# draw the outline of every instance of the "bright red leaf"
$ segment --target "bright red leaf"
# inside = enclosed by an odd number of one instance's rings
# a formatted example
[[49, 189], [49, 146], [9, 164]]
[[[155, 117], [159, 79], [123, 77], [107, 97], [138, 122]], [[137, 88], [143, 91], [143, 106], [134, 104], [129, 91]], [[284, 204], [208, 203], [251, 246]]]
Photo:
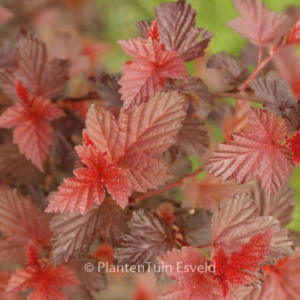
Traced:
[[205, 169], [217, 176], [222, 176], [223, 180], [228, 180], [235, 179], [237, 184], [242, 184], [250, 181], [257, 177], [260, 179], [262, 187], [266, 192], [269, 197], [275, 194], [288, 179], [291, 171], [294, 167], [291, 154], [288, 148], [282, 144], [287, 133], [286, 125], [284, 121], [277, 118], [276, 115], [271, 114], [264, 110], [253, 107], [249, 109], [248, 117], [249, 127], [243, 131], [232, 135], [232, 140], [220, 144], [218, 150], [214, 151], [212, 156], [205, 165]]
[[241, 14], [242, 18], [237, 18], [227, 22], [227, 25], [239, 33], [243, 37], [250, 40], [250, 42], [254, 44], [259, 46], [263, 46], [267, 45], [271, 43], [277, 38], [283, 37], [292, 25], [291, 23], [291, 19], [284, 15], [279, 13], [268, 10], [267, 6], [263, 3], [259, 1], [255, 0], [234, 0], [234, 4], [239, 13]]
[[87, 133], [102, 153], [107, 153], [107, 158], [110, 164], [115, 164], [125, 172], [134, 190], [140, 192], [145, 192], [149, 189], [154, 189], [171, 179], [172, 177], [165, 163], [153, 155], [163, 152], [176, 142], [174, 138], [178, 133], [181, 127], [181, 123], [186, 115], [187, 99], [176, 91], [164, 93], [158, 94], [147, 102], [135, 107], [130, 108], [127, 111], [121, 110], [118, 120], [115, 119], [111, 112], [92, 106], [87, 114], [86, 127]]
[[294, 163], [298, 166], [300, 166], [300, 131], [298, 131], [293, 137], [288, 140], [289, 141], [289, 145], [293, 154], [293, 159]]
[[[59, 289], [62, 287], [66, 287], [75, 286], [81, 284], [73, 271], [66, 266], [61, 266], [54, 268], [54, 265], [44, 266], [40, 260], [37, 260], [38, 256], [37, 249], [31, 246], [28, 251], [28, 263], [25, 268], [17, 269], [10, 279], [5, 292], [12, 293], [18, 293], [26, 290], [34, 286], [34, 290], [29, 295], [27, 299], [30, 300], [67, 300], [66, 295]], [[31, 258], [34, 257], [34, 260]]]
[[121, 85], [120, 93], [122, 94], [122, 99], [126, 107], [136, 105], [146, 101], [165, 86], [166, 78], [179, 79], [188, 79], [188, 74], [180, 53], [174, 50], [168, 51], [164, 50], [164, 46], [156, 40], [151, 38], [145, 39], [140, 38], [120, 41], [119, 42], [125, 53], [133, 57], [134, 61], [127, 62], [121, 69], [124, 74], [118, 83]]
[[27, 159], [31, 160], [42, 172], [43, 170], [43, 165], [49, 152], [49, 149], [52, 142], [52, 129], [49, 122], [58, 118], [64, 116], [64, 112], [49, 100], [40, 98], [30, 97], [29, 96], [26, 90], [19, 81], [17, 81], [16, 88], [21, 101], [10, 107], [0, 116], [0, 127], [5, 128], [10, 128], [15, 127], [13, 138], [14, 143], [18, 145], [21, 153], [25, 155]]
[[58, 192], [52, 197], [48, 206], [45, 211], [48, 212], [73, 212], [80, 211], [83, 215], [91, 209], [94, 204], [100, 205], [105, 199], [105, 188], [123, 209], [128, 204], [128, 198], [131, 194], [131, 186], [123, 171], [118, 167], [108, 163], [107, 157], [103, 154], [94, 145], [83, 145], [75, 148], [82, 162], [85, 166], [74, 170], [75, 177], [65, 179], [63, 183], [59, 187]]
[[298, 20], [292, 29], [291, 32], [286, 35], [287, 37], [286, 43], [287, 45], [298, 44], [300, 43], [300, 20]]
[[[215, 300], [219, 300], [223, 299], [222, 289], [218, 282], [213, 278], [213, 272], [203, 271], [207, 262], [205, 256], [200, 252], [194, 248], [190, 247], [183, 247], [179, 250], [175, 250], [169, 251], [162, 256], [158, 257], [159, 264], [163, 266], [167, 274], [173, 279], [178, 280], [177, 284], [170, 289], [164, 294], [161, 297], [162, 300], [208, 300], [206, 299]], [[202, 272], [199, 268], [203, 267]]]
[[216, 269], [215, 273], [217, 281], [219, 282], [223, 289], [223, 296], [226, 297], [229, 287], [229, 283], [232, 284], [244, 285], [252, 283], [259, 279], [260, 277], [257, 272], [260, 268], [260, 264], [265, 261], [266, 258], [269, 251], [270, 244], [273, 234], [272, 228], [268, 231], [252, 236], [248, 243], [242, 245], [241, 250], [232, 252], [229, 257], [226, 254], [222, 248], [218, 248], [215, 253], [214, 258]]

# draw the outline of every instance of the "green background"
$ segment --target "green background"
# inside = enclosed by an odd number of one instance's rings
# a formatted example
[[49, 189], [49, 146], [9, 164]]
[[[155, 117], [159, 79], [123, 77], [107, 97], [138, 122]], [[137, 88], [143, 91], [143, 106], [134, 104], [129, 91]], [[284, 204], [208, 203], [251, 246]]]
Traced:
[[[128, 59], [116, 42], [119, 40], [138, 37], [139, 33], [135, 23], [142, 20], [148, 20], [152, 21], [155, 17], [154, 12], [154, 7], [160, 3], [169, 1], [151, 0], [97, 0], [103, 26], [98, 36], [100, 40], [108, 42], [111, 47], [110, 53], [105, 57], [103, 62], [107, 69], [112, 72], [119, 72], [120, 66], [124, 64]], [[230, 28], [225, 25], [226, 22], [238, 16], [238, 12], [234, 9], [233, 1], [229, 0], [189, 0], [193, 7], [197, 12], [197, 27], [204, 27], [214, 33], [215, 35], [211, 42], [208, 50], [211, 55], [220, 51], [227, 51], [232, 54], [237, 55], [246, 41]], [[300, 188], [299, 184], [300, 178], [300, 168], [296, 167], [291, 182], [295, 191], [296, 207], [294, 211], [293, 220], [288, 227], [291, 229], [300, 231]], [[300, 0], [266, 0], [264, 1], [271, 10], [283, 12], [286, 7], [293, 5], [300, 6]]]

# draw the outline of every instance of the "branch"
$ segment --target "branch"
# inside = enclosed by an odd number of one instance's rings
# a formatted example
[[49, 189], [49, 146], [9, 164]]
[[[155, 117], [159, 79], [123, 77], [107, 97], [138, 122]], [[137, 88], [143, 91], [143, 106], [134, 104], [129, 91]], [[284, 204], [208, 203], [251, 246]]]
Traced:
[[281, 50], [285, 48], [286, 44], [282, 44], [282, 40], [281, 39], [273, 51], [270, 52], [269, 56], [262, 61], [256, 68], [255, 70], [246, 80], [239, 88], [240, 91], [243, 91], [247, 87], [249, 83], [251, 83], [254, 79], [259, 73]]
[[231, 92], [223, 93], [213, 92], [212, 95], [214, 97], [231, 98], [242, 100], [259, 103], [263, 103], [264, 101], [264, 99], [259, 97], [249, 95], [240, 93], [229, 93]]
[[164, 187], [163, 188], [148, 192], [144, 194], [142, 194], [136, 197], [132, 197], [132, 202], [136, 202], [135, 203], [142, 201], [141, 200], [149, 198], [160, 194], [172, 189], [181, 185], [186, 178], [194, 177], [195, 176], [204, 171], [203, 167], [200, 167], [195, 171], [175, 181], [168, 184]]
[[59, 100], [66, 101], [70, 101], [74, 102], [87, 101], [97, 100], [101, 99], [99, 95], [95, 92], [92, 92], [84, 96], [75, 98], [69, 97], [71, 98], [65, 98]]

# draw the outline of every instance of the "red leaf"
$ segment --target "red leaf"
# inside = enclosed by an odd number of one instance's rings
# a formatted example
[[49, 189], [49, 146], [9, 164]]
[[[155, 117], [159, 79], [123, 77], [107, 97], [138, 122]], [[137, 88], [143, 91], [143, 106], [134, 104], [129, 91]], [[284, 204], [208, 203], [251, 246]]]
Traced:
[[[196, 58], [204, 55], [204, 51], [207, 47], [213, 35], [212, 33], [204, 28], [195, 28], [196, 22], [196, 11], [192, 9], [190, 4], [184, 0], [181, 0], [177, 2], [170, 2], [161, 4], [156, 7], [155, 12], [157, 19], [160, 37], [161, 41], [165, 46], [167, 50], [175, 50], [181, 53], [181, 56], [184, 61], [190, 61]], [[200, 35], [202, 36], [202, 41], [197, 41]]]
[[[161, 297], [162, 300], [208, 300], [206, 299], [215, 300], [219, 300], [223, 299], [221, 287], [216, 280], [213, 279], [213, 273], [203, 271], [207, 262], [205, 256], [194, 248], [190, 247], [182, 247], [181, 250], [175, 250], [169, 251], [162, 256], [158, 257], [158, 262], [162, 265], [169, 276], [178, 281], [176, 285], [170, 289], [163, 295]], [[202, 271], [196, 268], [203, 267]], [[188, 267], [187, 271], [185, 271], [185, 267]]]
[[131, 186], [123, 171], [119, 168], [109, 164], [106, 157], [93, 145], [83, 145], [75, 148], [79, 156], [86, 167], [79, 168], [74, 171], [75, 177], [65, 179], [63, 183], [59, 186], [58, 192], [52, 197], [48, 206], [45, 211], [48, 212], [74, 212], [79, 211], [83, 214], [87, 213], [95, 203], [99, 205], [104, 201], [105, 195], [104, 187], [123, 209], [127, 205], [129, 196], [131, 195]]
[[73, 271], [66, 266], [60, 266], [55, 268], [51, 265], [47, 267], [42, 267], [42, 265], [33, 265], [29, 264], [26, 268], [22, 269], [17, 269], [10, 279], [5, 292], [19, 293], [18, 292], [24, 291], [34, 286], [34, 291], [28, 296], [27, 300], [38, 300], [42, 299], [47, 300], [67, 300], [66, 295], [58, 288], [64, 287], [75, 286], [80, 284], [80, 282]]
[[287, 39], [286, 41], [286, 45], [299, 44], [300, 42], [300, 20], [298, 20], [295, 24], [291, 31], [291, 32], [286, 35]]
[[150, 38], [146, 39], [138, 38], [139, 39], [134, 39], [119, 41], [125, 53], [133, 57], [136, 61], [127, 63], [120, 69], [124, 72], [124, 74], [119, 82], [121, 86], [120, 92], [125, 106], [129, 106], [138, 105], [142, 102], [146, 102], [151, 97], [155, 95], [155, 93], [163, 88], [167, 77], [175, 79], [187, 79], [189, 75], [179, 52], [175, 51], [165, 51], [162, 46], [157, 40]]
[[148, 38], [149, 36], [152, 40], [156, 40], [158, 43], [160, 40], [158, 29], [158, 27], [157, 20], [154, 20], [151, 24], [151, 25], [150, 29], [148, 33]]
[[86, 131], [92, 140], [102, 153], [107, 153], [108, 163], [115, 164], [125, 172], [134, 190], [141, 192], [145, 192], [149, 189], [154, 189], [171, 178], [171, 175], [164, 162], [154, 157], [154, 155], [163, 152], [176, 142], [174, 138], [177, 134], [181, 126], [180, 122], [185, 118], [185, 113], [187, 102], [185, 98], [176, 91], [159, 94], [142, 105], [131, 108], [126, 111], [122, 110], [117, 121], [109, 111], [92, 106], [87, 114]]
[[300, 131], [298, 131], [293, 137], [288, 140], [290, 148], [291, 148], [291, 152], [293, 153], [293, 159], [294, 163], [298, 166], [300, 166]]
[[237, 184], [242, 184], [250, 181], [257, 177], [260, 179], [262, 187], [266, 192], [269, 197], [275, 194], [288, 179], [291, 171], [294, 167], [290, 151], [287, 147], [281, 144], [287, 133], [285, 122], [277, 118], [276, 115], [271, 114], [264, 110], [253, 107], [249, 109], [248, 117], [249, 127], [245, 130], [232, 135], [233, 140], [220, 144], [218, 150], [214, 151], [212, 156], [205, 165], [205, 169], [217, 176], [222, 176], [223, 180], [228, 180], [235, 179]]
[[30, 99], [27, 92], [18, 80], [16, 86], [18, 94], [21, 98], [21, 102], [17, 102], [14, 106], [9, 107], [0, 117], [0, 127], [9, 128], [16, 127], [14, 133], [13, 139], [14, 143], [18, 144], [21, 153], [25, 155], [27, 159], [31, 160], [42, 172], [43, 170], [43, 164], [48, 154], [52, 139], [51, 135], [53, 130], [47, 121], [51, 121], [63, 116], [64, 116], [64, 112], [49, 100], [48, 99], [44, 100], [40, 98], [32, 98]]
[[286, 16], [282, 14], [268, 10], [267, 6], [263, 3], [259, 1], [255, 0], [235, 0], [234, 3], [236, 8], [242, 16], [242, 18], [237, 18], [228, 22], [227, 21], [227, 25], [239, 33], [243, 37], [250, 40], [250, 42], [254, 44], [259, 46], [263, 46], [267, 45], [271, 43], [277, 38], [283, 37], [292, 25], [291, 20]]
[[269, 251], [270, 244], [273, 234], [272, 228], [267, 231], [260, 233], [251, 237], [248, 243], [242, 245], [241, 249], [238, 251], [232, 252], [228, 258], [223, 248], [218, 248], [216, 251], [213, 259], [216, 264], [216, 270], [215, 272], [216, 278], [223, 288], [223, 295], [225, 299], [228, 291], [228, 283], [242, 285], [250, 284], [260, 278], [259, 274], [255, 273], [260, 269], [260, 264], [265, 261], [266, 258]]

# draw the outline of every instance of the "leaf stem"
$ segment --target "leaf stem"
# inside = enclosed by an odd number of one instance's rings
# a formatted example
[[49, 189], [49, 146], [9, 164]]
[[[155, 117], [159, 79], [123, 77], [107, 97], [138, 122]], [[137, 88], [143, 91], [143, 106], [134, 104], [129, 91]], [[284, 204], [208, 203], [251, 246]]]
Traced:
[[273, 51], [270, 52], [269, 56], [264, 59], [256, 68], [254, 71], [239, 88], [240, 91], [242, 91], [246, 89], [248, 85], [259, 73], [276, 55], [277, 54], [286, 46], [283, 43], [282, 45], [282, 41], [280, 41]]
[[248, 101], [252, 102], [261, 103], [265, 100], [259, 97], [249, 95], [241, 93], [237, 93], [225, 92], [226, 93], [213, 92], [212, 95], [214, 97], [231, 98]]
[[144, 194], [139, 195], [136, 197], [132, 197], [134, 203], [135, 202], [140, 202], [141, 200], [149, 198], [160, 194], [177, 187], [181, 185], [186, 178], [194, 177], [195, 176], [204, 171], [204, 169], [203, 167], [199, 167], [198, 169], [191, 173], [175, 181], [170, 183], [163, 187], [163, 188], [148, 192]]

